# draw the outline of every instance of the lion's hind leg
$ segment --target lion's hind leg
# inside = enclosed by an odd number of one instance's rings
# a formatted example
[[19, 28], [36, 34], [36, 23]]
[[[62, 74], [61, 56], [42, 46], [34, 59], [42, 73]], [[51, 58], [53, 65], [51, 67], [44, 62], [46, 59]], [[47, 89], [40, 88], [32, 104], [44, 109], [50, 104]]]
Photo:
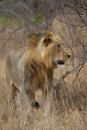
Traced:
[[19, 92], [19, 91], [14, 83], [12, 81], [11, 88], [10, 101], [10, 102], [12, 106], [12, 107], [16, 109], [17, 107], [16, 101], [17, 97], [17, 95]]

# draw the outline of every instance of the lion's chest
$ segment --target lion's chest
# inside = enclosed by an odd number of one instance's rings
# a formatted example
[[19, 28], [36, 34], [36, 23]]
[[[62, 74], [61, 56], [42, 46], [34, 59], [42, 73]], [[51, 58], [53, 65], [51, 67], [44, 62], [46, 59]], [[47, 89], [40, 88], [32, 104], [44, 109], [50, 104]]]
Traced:
[[31, 87], [35, 89], [34, 90], [39, 88], [42, 89], [45, 82], [46, 76], [46, 72], [44, 67], [40, 65], [38, 65], [35, 63], [33, 64], [27, 64], [25, 72], [26, 79], [27, 81], [25, 82], [29, 81]]
[[38, 87], [42, 87], [40, 86], [45, 83], [46, 73], [43, 67], [41, 66], [36, 66], [36, 69], [33, 65], [32, 69], [33, 67], [33, 73], [31, 75], [31, 79], [32, 77], [31, 82], [39, 85], [38, 86]]

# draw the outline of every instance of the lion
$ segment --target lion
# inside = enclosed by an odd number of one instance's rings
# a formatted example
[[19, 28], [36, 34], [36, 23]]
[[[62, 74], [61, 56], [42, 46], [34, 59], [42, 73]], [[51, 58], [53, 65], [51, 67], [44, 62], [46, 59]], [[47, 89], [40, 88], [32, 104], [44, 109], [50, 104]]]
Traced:
[[35, 92], [39, 89], [41, 89], [45, 96], [46, 98], [47, 94], [47, 91], [44, 86], [44, 85], [47, 80], [48, 86], [48, 93], [50, 93], [52, 87], [53, 77], [53, 70], [59, 65], [64, 65], [67, 60], [70, 56], [71, 55], [68, 55], [62, 47], [60, 37], [56, 35], [52, 32], [43, 32], [45, 33], [37, 34], [31, 34], [28, 39], [28, 45], [22, 49], [18, 50], [12, 50], [9, 54], [7, 58], [6, 65], [7, 82], [11, 82], [11, 91], [12, 99], [15, 99], [16, 95], [17, 92], [21, 92], [24, 91], [28, 98], [30, 103], [34, 107], [39, 108], [40, 106], [38, 102], [36, 101], [35, 100]]

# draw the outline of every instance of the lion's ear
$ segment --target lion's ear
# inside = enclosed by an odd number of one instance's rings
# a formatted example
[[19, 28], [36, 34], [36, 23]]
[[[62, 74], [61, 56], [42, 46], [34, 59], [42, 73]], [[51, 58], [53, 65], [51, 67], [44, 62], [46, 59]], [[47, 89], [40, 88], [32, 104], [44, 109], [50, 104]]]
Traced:
[[45, 37], [43, 43], [46, 47], [47, 46], [52, 42], [52, 39], [48, 37]]

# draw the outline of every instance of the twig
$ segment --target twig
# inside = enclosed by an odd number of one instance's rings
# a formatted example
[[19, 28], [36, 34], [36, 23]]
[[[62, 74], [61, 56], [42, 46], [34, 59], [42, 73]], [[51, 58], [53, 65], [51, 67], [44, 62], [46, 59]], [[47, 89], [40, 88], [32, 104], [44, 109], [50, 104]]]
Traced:
[[72, 83], [72, 86], [74, 84], [78, 77], [80, 72], [84, 65], [85, 64], [81, 65], [77, 73], [76, 74], [75, 78]]
[[86, 62], [87, 64], [87, 61], [85, 61], [81, 63], [75, 67], [71, 70], [66, 72], [60, 79], [63, 79], [64, 80], [67, 76], [73, 72], [81, 66], [83, 66]]

